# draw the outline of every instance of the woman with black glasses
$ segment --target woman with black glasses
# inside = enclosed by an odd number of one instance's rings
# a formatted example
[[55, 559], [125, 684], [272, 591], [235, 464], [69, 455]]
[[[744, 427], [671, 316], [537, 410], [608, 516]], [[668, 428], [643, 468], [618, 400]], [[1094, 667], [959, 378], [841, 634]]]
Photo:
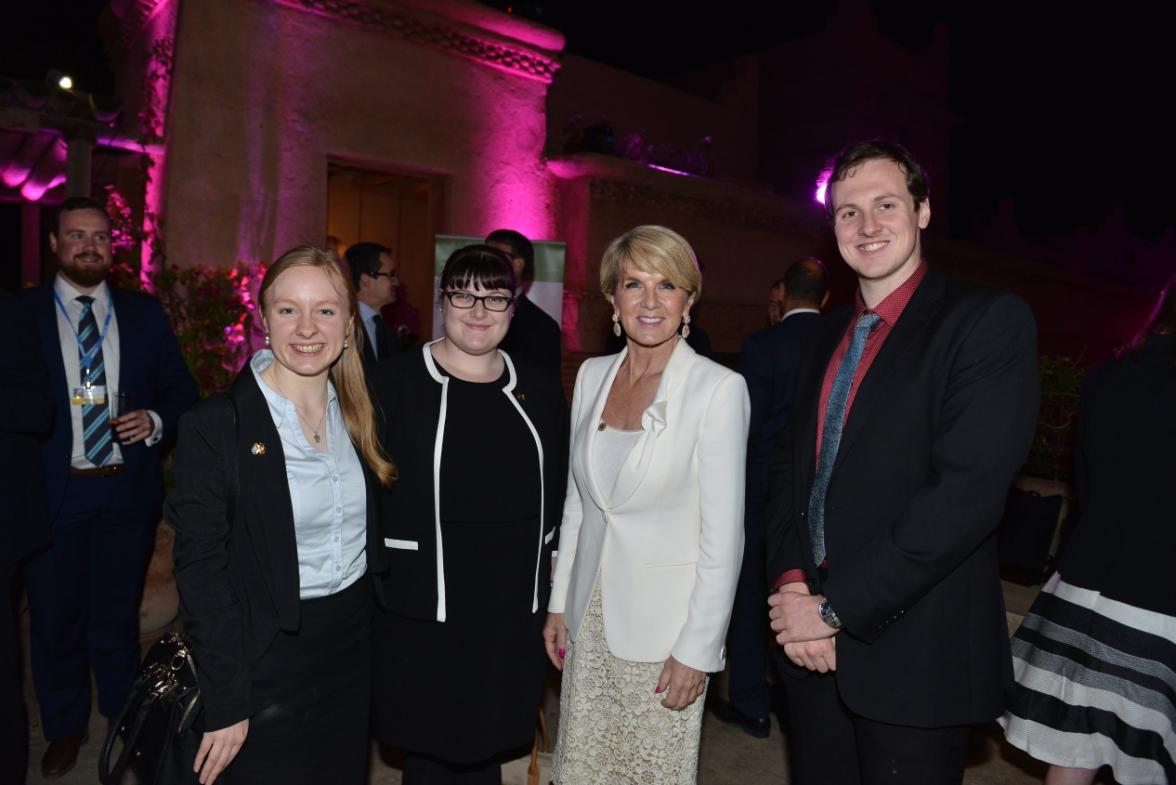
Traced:
[[498, 349], [513, 315], [515, 281], [509, 257], [490, 246], [476, 245], [457, 250], [447, 261], [440, 278], [439, 301], [445, 336], [379, 366], [374, 375], [378, 402], [385, 416], [384, 447], [399, 468], [399, 481], [386, 492], [381, 531], [388, 570], [382, 583], [384, 607], [375, 627], [375, 733], [382, 742], [405, 750], [404, 783], [500, 783], [502, 755], [531, 744], [545, 669], [541, 635], [550, 583], [550, 566], [566, 483], [566, 406], [560, 386], [541, 372], [517, 363]]

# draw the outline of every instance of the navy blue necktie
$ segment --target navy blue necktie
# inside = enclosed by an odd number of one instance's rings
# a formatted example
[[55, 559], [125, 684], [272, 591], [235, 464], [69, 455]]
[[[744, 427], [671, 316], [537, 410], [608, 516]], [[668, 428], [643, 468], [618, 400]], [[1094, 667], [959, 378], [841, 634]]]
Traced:
[[[78, 327], [78, 345], [80, 369], [83, 383], [87, 380], [94, 386], [106, 386], [103, 355], [98, 347], [100, 335], [96, 319], [92, 309], [94, 298], [84, 295], [76, 298], [83, 308]], [[82, 409], [83, 439], [85, 455], [95, 466], [103, 466], [111, 459], [113, 449], [108, 407], [104, 399], [101, 404], [84, 404]], [[91, 350], [95, 355], [89, 357]], [[90, 365], [87, 369], [87, 357]]]
[[846, 408], [855, 373], [863, 354], [868, 337], [881, 319], [877, 313], [863, 312], [856, 323], [849, 347], [838, 368], [828, 396], [822, 432], [822, 438], [817, 467], [808, 505], [808, 523], [815, 565], [820, 565], [826, 556], [824, 516], [827, 491], [842, 435]]
[[377, 313], [371, 317], [375, 338], [374, 354], [377, 360], [381, 360], [385, 359], [390, 349], [388, 332], [388, 329], [381, 315]]

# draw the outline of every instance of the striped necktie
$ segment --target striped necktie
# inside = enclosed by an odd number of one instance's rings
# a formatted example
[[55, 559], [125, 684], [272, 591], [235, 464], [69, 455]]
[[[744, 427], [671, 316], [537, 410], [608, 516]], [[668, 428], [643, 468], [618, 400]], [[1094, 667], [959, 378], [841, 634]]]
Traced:
[[[106, 387], [106, 378], [102, 351], [99, 347], [90, 360], [89, 372], [87, 377], [87, 357], [99, 344], [100, 333], [93, 311], [94, 297], [83, 295], [76, 298], [83, 308], [78, 329], [78, 340], [79, 360], [83, 381], [88, 378], [93, 385]], [[105, 400], [100, 404], [84, 404], [82, 410], [83, 436], [85, 455], [95, 466], [104, 466], [112, 456], [113, 449], [108, 407]]]
[[838, 368], [828, 396], [817, 468], [808, 504], [808, 526], [813, 550], [814, 564], [819, 566], [826, 557], [824, 516], [826, 497], [833, 467], [841, 440], [847, 403], [855, 373], [863, 354], [868, 337], [881, 319], [877, 313], [863, 312], [856, 323], [849, 347]]

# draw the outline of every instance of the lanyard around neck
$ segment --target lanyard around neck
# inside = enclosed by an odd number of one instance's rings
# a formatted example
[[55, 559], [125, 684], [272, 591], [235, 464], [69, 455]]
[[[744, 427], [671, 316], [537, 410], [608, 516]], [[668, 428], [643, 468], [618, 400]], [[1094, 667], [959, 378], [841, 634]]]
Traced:
[[[107, 311], [99, 337], [94, 346], [87, 352], [82, 353], [80, 370], [83, 383], [89, 383], [89, 373], [96, 355], [100, 352], [109, 328], [113, 311], [112, 299], [108, 290]], [[80, 329], [74, 326], [73, 320], [55, 288], [53, 296], [68, 325], [73, 332], [80, 352], [81, 350]]]

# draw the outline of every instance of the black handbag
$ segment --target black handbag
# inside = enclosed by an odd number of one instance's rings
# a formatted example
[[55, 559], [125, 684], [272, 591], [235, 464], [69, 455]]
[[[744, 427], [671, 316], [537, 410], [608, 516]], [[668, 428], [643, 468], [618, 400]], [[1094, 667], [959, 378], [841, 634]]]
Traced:
[[[201, 706], [196, 667], [189, 644], [179, 632], [173, 632], [163, 637], [148, 650], [127, 702], [117, 719], [112, 723], [100, 755], [99, 776], [102, 785], [120, 785], [127, 768], [134, 770], [141, 785], [196, 785], [199, 777], [193, 768], [203, 733], [196, 725]], [[226, 431], [226, 477], [229, 483], [226, 501], [226, 516], [231, 525], [234, 519], [239, 487], [239, 470], [236, 452], [237, 412], [232, 396], [221, 396], [230, 406], [233, 426], [232, 431]], [[112, 767], [110, 761], [114, 747], [121, 738], [123, 747]]]
[[[198, 781], [193, 765], [202, 735], [194, 726], [201, 705], [195, 663], [181, 633], [171, 633], [158, 641], [147, 652], [126, 704], [108, 732], [99, 760], [99, 779], [103, 785], [120, 785], [128, 767], [135, 772], [141, 785], [184, 785]], [[123, 748], [111, 766], [111, 755], [120, 739]]]

